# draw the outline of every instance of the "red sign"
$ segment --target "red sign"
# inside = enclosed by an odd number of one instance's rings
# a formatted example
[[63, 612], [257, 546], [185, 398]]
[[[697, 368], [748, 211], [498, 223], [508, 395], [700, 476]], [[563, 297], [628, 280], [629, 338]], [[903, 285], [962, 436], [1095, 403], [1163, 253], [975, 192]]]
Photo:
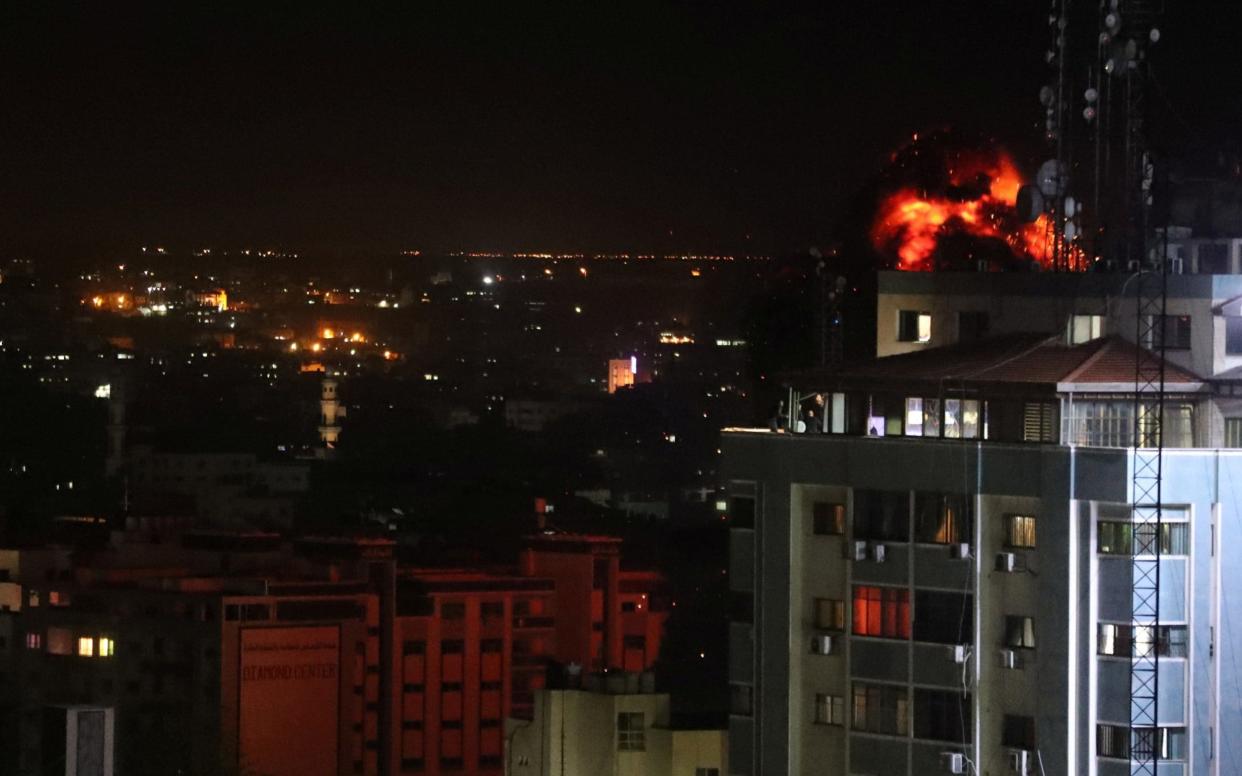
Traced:
[[246, 772], [271, 776], [335, 776], [338, 771], [338, 718], [340, 647], [339, 627], [293, 627], [245, 628], [241, 632], [240, 699], [240, 763]]

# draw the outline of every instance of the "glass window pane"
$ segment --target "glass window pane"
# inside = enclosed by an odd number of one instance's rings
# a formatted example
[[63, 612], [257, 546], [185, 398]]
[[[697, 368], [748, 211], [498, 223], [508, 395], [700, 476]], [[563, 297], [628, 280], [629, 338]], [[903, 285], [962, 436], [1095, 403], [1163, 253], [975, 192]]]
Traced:
[[922, 398], [912, 397], [906, 399], [906, 435], [915, 436], [921, 436], [923, 433], [923, 402]]

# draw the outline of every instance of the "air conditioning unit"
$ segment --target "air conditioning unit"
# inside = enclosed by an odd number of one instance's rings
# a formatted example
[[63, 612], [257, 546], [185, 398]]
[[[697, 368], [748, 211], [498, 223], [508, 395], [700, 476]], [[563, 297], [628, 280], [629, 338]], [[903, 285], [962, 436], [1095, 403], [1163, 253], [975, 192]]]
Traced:
[[941, 752], [941, 758], [943, 769], [947, 772], [953, 774], [966, 774], [966, 763], [965, 754], [958, 752]]
[[1016, 650], [1010, 649], [1002, 649], [1000, 652], [1000, 663], [1002, 668], [1011, 669], [1016, 669], [1022, 667]]
[[812, 637], [811, 646], [811, 654], [828, 655], [833, 654], [834, 640], [832, 635], [816, 635]]
[[963, 664], [967, 662], [969, 658], [969, 649], [968, 645], [960, 644], [951, 646], [951, 652], [954, 664]]
[[867, 559], [868, 555], [868, 546], [866, 541], [855, 541], [853, 544], [853, 559], [856, 561], [863, 561]]
[[878, 543], [873, 545], [871, 551], [873, 560], [878, 563], [884, 562], [886, 557], [886, 545]]
[[1011, 573], [1016, 570], [1016, 557], [1015, 553], [1009, 552], [1003, 552], [997, 554], [995, 567], [997, 571]]
[[970, 553], [971, 549], [970, 544], [966, 543], [952, 544], [950, 549], [951, 557], [955, 559], [968, 559], [971, 557]]
[[1029, 750], [1012, 749], [1008, 751], [1007, 757], [1009, 773], [1019, 776], [1029, 776], [1029, 770], [1031, 755]]

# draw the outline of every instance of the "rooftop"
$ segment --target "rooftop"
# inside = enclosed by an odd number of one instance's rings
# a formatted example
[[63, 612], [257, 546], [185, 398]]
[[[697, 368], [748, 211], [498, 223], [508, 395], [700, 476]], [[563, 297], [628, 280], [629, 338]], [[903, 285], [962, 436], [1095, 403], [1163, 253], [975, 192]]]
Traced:
[[[961, 343], [881, 358], [835, 370], [816, 370], [793, 376], [788, 381], [803, 390], [826, 390], [848, 384], [902, 383], [1017, 384], [1052, 386], [1059, 390], [1068, 390], [1133, 391], [1137, 359], [1143, 360], [1145, 371], [1159, 366], [1159, 357], [1114, 335], [1075, 345], [1067, 345], [1060, 336], [1050, 336], [1045, 333], [1015, 333], [967, 343]], [[1197, 392], [1202, 386], [1202, 378], [1165, 360], [1164, 364], [1166, 389]]]

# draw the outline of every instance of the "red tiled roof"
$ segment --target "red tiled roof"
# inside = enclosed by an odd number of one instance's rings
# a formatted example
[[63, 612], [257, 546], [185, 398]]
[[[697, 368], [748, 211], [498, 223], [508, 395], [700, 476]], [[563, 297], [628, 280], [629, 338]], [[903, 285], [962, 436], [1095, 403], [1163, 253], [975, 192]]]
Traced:
[[[1136, 356], [1140, 355], [1153, 368], [1158, 362], [1157, 356], [1116, 336], [1105, 337], [1074, 346], [1065, 345], [1061, 338], [1040, 333], [1007, 335], [965, 344], [958, 344], [876, 359], [866, 363], [843, 368], [834, 375], [819, 373], [810, 378], [835, 378], [851, 382], [877, 380], [1013, 383], [1055, 385], [1059, 383], [1090, 384], [1134, 383]], [[1165, 384], [1199, 383], [1201, 378], [1165, 360]]]

